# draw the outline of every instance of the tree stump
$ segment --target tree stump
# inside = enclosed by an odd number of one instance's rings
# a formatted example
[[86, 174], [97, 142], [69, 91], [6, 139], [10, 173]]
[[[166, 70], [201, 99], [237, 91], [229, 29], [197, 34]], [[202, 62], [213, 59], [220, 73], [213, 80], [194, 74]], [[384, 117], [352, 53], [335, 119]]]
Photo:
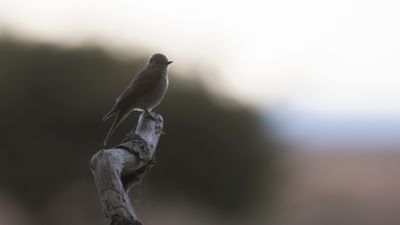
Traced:
[[145, 173], [151, 169], [155, 162], [154, 157], [155, 150], [160, 136], [162, 132], [163, 122], [163, 117], [159, 114], [152, 113], [152, 115], [142, 113], [139, 118], [137, 127], [128, 134], [120, 145], [114, 147], [109, 149], [104, 149], [97, 152], [90, 160], [90, 168], [93, 174], [96, 185], [104, 212], [106, 218], [110, 225], [141, 225], [135, 213], [127, 193], [130, 188], [141, 181]]

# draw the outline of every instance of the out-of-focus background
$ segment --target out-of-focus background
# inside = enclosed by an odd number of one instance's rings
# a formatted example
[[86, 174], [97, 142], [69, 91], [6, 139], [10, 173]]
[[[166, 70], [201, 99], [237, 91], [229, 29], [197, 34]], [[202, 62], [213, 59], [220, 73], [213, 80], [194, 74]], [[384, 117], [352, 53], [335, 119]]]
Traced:
[[[174, 62], [170, 68], [170, 88], [164, 101], [154, 110], [163, 114], [166, 135], [161, 137], [157, 150], [157, 163], [141, 185], [129, 194], [144, 225], [163, 225], [176, 224], [201, 225], [247, 224], [252, 225], [285, 224], [289, 225], [400, 224], [400, 63], [400, 31], [397, 27], [400, 21], [400, 4], [396, 1], [372, 1], [350, 0], [330, 1], [201, 1], [76, 1], [32, 1], [0, 0], [0, 115], [1, 120], [0, 151], [0, 225], [97, 225], [106, 223], [88, 165], [90, 157], [99, 150], [111, 122], [103, 123], [101, 119], [130, 80], [145, 64], [152, 53], [161, 52]], [[134, 113], [112, 138], [112, 144], [118, 144], [129, 130], [135, 126], [138, 114]]]

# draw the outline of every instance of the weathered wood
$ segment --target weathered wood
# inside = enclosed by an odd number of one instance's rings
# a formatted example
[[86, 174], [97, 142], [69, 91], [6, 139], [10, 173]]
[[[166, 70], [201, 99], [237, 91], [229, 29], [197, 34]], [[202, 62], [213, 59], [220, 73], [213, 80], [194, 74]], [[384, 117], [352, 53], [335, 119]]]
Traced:
[[113, 148], [101, 150], [94, 155], [90, 161], [90, 167], [94, 177], [96, 186], [98, 191], [105, 216], [111, 225], [141, 225], [135, 213], [127, 193], [133, 185], [139, 183], [144, 175], [154, 164], [154, 154], [160, 136], [162, 132], [163, 120], [160, 114], [156, 114], [150, 115], [143, 112], [139, 118], [138, 124], [134, 132], [132, 131], [128, 134], [121, 144]]

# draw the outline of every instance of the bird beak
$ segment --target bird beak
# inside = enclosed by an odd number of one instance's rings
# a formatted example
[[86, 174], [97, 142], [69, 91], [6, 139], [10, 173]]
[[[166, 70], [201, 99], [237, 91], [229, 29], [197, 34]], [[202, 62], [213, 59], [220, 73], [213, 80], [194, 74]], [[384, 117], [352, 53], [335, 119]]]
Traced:
[[168, 65], [174, 62], [172, 61], [168, 61], [167, 64]]

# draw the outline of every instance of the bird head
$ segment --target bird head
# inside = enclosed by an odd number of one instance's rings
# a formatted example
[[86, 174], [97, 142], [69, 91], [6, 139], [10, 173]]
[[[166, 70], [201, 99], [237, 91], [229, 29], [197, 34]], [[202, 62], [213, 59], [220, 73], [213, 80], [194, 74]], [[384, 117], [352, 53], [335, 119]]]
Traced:
[[166, 56], [160, 53], [155, 53], [157, 54], [153, 54], [150, 58], [148, 62], [148, 64], [156, 65], [160, 65], [167, 66], [173, 62], [174, 61], [169, 61]]

